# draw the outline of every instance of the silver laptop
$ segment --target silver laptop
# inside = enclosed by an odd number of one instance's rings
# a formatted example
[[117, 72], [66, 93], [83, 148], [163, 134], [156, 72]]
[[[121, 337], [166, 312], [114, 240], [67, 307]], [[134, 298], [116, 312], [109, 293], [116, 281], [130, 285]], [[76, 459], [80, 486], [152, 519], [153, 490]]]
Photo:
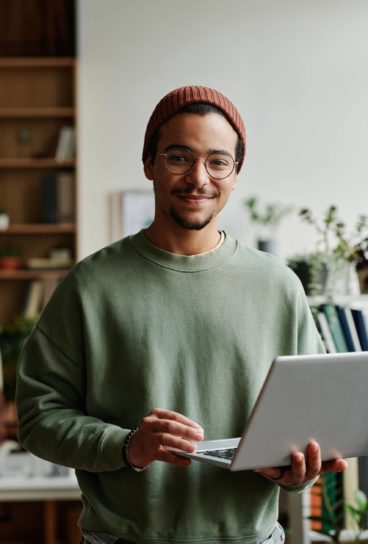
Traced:
[[368, 455], [368, 352], [317, 355], [281, 356], [274, 360], [250, 417], [240, 438], [213, 440], [200, 442], [194, 454], [179, 452], [185, 456], [235, 471], [266, 467], [286, 466], [290, 464], [290, 454], [294, 451], [304, 451], [309, 441], [314, 440], [320, 443], [323, 461], [339, 457], [346, 458]]

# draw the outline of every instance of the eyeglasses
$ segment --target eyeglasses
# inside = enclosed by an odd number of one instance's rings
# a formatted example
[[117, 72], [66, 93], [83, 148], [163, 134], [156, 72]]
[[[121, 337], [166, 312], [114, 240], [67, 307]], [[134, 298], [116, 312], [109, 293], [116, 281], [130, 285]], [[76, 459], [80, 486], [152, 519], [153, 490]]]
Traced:
[[206, 157], [196, 156], [191, 150], [183, 150], [176, 149], [163, 153], [158, 154], [165, 157], [165, 166], [172, 174], [181, 175], [188, 173], [195, 163], [196, 159], [204, 158], [204, 164], [207, 172], [211, 178], [218, 180], [222, 180], [230, 176], [238, 162], [233, 159], [229, 154], [221, 152], [212, 152]]

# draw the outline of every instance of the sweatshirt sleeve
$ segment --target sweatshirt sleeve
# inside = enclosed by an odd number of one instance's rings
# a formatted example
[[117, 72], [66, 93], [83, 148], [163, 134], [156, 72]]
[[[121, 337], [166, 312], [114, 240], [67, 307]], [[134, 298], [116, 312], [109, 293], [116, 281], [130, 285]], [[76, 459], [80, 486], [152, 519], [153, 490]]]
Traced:
[[124, 466], [122, 451], [123, 442], [130, 431], [87, 414], [85, 408], [85, 397], [87, 382], [84, 359], [83, 322], [80, 297], [76, 289], [72, 278], [67, 278], [59, 286], [23, 349], [18, 366], [16, 400], [19, 426], [18, 431], [20, 441], [24, 448], [42, 458], [60, 464], [83, 470], [98, 472], [118, 470]]

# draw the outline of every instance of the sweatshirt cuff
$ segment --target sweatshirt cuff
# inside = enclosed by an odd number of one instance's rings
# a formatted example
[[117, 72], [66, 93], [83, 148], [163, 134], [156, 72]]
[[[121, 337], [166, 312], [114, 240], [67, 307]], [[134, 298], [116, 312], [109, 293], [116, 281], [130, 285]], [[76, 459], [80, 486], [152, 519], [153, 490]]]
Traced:
[[127, 437], [131, 430], [129, 429], [123, 429], [112, 424], [106, 432], [101, 445], [100, 454], [100, 463], [105, 466], [105, 470], [110, 471], [118, 470], [125, 466], [126, 466], [122, 455], [123, 445]]

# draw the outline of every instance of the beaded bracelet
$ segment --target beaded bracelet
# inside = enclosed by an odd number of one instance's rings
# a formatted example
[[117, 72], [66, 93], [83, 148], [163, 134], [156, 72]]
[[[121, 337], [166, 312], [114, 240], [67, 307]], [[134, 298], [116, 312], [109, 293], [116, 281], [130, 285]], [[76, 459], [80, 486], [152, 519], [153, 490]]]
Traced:
[[123, 457], [125, 462], [128, 467], [136, 472], [141, 472], [147, 469], [150, 466], [140, 467], [136, 466], [129, 462], [128, 457], [129, 445], [132, 438], [137, 432], [139, 429], [139, 427], [137, 427], [132, 430], [131, 430], [123, 444]]

